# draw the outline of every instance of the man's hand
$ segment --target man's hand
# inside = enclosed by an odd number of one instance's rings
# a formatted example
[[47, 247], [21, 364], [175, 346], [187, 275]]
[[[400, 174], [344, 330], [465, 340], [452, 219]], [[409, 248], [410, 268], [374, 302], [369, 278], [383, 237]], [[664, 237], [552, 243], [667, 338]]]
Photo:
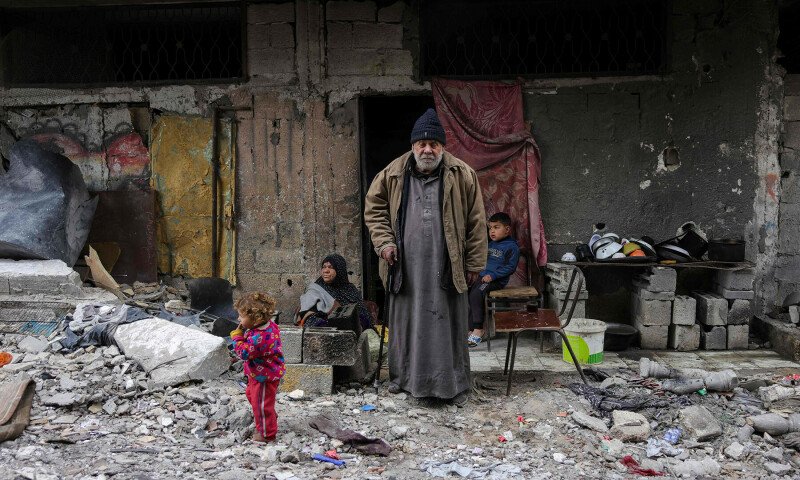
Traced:
[[482, 282], [485, 283], [490, 283], [492, 280], [492, 276], [489, 274], [487, 274], [482, 277]]
[[396, 247], [391, 246], [384, 248], [381, 252], [381, 257], [391, 266], [393, 265], [397, 257], [396, 252]]
[[470, 271], [466, 272], [466, 279], [469, 286], [471, 286], [478, 280], [479, 276], [479, 272], [468, 272]]

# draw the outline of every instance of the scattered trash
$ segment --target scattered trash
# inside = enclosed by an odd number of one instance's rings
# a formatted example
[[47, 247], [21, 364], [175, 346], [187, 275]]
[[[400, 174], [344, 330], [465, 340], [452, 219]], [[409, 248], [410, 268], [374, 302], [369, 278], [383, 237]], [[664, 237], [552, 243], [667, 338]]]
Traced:
[[337, 451], [334, 449], [333, 449], [325, 452], [324, 455], [328, 457], [336, 460], [340, 460], [340, 458]]
[[504, 432], [502, 436], [508, 441], [512, 441], [514, 440], [514, 436], [513, 432], [509, 430], [509, 431]]
[[663, 476], [666, 474], [663, 472], [656, 471], [652, 469], [644, 469], [640, 467], [638, 462], [630, 455], [625, 455], [619, 462], [628, 468], [628, 473], [644, 476]]
[[334, 419], [322, 415], [312, 418], [309, 422], [309, 426], [316, 429], [330, 437], [335, 438], [345, 443], [349, 443], [361, 453], [387, 456], [391, 453], [392, 448], [385, 440], [374, 438], [369, 438], [359, 433], [352, 430], [340, 428]]
[[498, 441], [502, 443], [506, 443], [508, 441], [505, 436], [501, 435], [498, 436]]
[[375, 410], [377, 407], [374, 405], [370, 404], [366, 404], [361, 407], [361, 411], [367, 412]]
[[448, 477], [451, 473], [455, 473], [460, 476], [466, 478], [472, 473], [473, 469], [470, 467], [459, 464], [457, 461], [451, 461], [449, 462], [429, 465], [424, 471], [435, 477], [439, 477], [441, 478]]
[[677, 374], [676, 370], [665, 366], [657, 362], [651, 360], [645, 357], [640, 359], [639, 370], [639, 375], [644, 378], [669, 378]]
[[613, 410], [625, 410], [634, 411], [646, 408], [663, 408], [673, 405], [675, 402], [662, 397], [655, 397], [652, 395], [629, 395], [618, 393], [579, 383], [574, 383], [569, 385], [569, 389], [576, 394], [586, 397], [592, 407], [602, 414], [608, 416]]
[[646, 454], [648, 458], [653, 458], [663, 456], [668, 456], [672, 457], [677, 456], [683, 453], [684, 449], [674, 447], [670, 442], [660, 439], [650, 438], [647, 443]]
[[673, 445], [677, 444], [681, 436], [682, 432], [680, 428], [669, 428], [664, 434], [663, 439], [669, 443]]
[[800, 374], [791, 374], [793, 375], [788, 375], [783, 378], [780, 383], [783, 385], [790, 386], [800, 385]]
[[558, 463], [564, 463], [565, 459], [567, 458], [565, 454], [558, 452], [557, 452], [553, 454], [553, 459]]
[[333, 464], [337, 466], [341, 466], [346, 465], [344, 461], [331, 458], [324, 455], [318, 454], [314, 454], [312, 457], [313, 459], [321, 462], [325, 462]]
[[706, 388], [702, 388], [698, 390], [697, 389], [697, 393], [702, 396], [703, 396], [707, 395], [707, 391]]
[[780, 400], [797, 396], [800, 396], [800, 387], [794, 387], [779, 385], [778, 384], [758, 388], [758, 395], [763, 401], [771, 403]]
[[8, 352], [3, 351], [1, 352], [0, 353], [0, 367], [11, 363], [13, 359], [13, 356]]

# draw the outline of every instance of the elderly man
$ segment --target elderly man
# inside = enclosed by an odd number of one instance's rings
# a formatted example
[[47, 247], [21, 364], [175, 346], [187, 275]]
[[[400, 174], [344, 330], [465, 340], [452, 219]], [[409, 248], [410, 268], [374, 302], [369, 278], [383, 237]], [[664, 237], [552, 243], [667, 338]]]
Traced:
[[365, 219], [375, 250], [381, 258], [381, 276], [386, 282], [388, 267], [393, 269], [389, 318], [391, 322], [389, 348], [390, 392], [408, 391], [412, 396], [446, 399], [461, 407], [467, 400], [470, 388], [469, 355], [466, 339], [468, 328], [468, 285], [475, 282], [487, 259], [487, 230], [482, 196], [475, 171], [466, 164], [445, 151], [445, 132], [434, 110], [429, 108], [416, 122], [411, 134], [412, 151], [397, 158], [376, 176], [365, 198]]

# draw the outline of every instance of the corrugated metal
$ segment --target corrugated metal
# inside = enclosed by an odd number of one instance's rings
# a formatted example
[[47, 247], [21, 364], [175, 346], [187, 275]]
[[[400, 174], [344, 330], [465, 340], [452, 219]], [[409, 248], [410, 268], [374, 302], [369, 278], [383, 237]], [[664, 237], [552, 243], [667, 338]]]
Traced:
[[[194, 277], [211, 276], [212, 242], [211, 236], [212, 196], [212, 122], [207, 118], [170, 115], [161, 115], [153, 126], [151, 149], [151, 185], [156, 192], [159, 211], [157, 223], [159, 271], [167, 274]], [[226, 119], [220, 119], [217, 134], [220, 177], [218, 188], [220, 211], [217, 227], [220, 234], [218, 270], [220, 276], [235, 284], [235, 222], [224, 221], [227, 215], [233, 213], [235, 189], [235, 152], [232, 140], [232, 123]]]

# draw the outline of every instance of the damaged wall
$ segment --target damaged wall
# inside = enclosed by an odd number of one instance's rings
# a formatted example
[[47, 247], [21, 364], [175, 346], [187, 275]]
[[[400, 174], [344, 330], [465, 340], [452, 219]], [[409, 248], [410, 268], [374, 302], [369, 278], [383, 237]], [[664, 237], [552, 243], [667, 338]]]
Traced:
[[614, 83], [581, 85], [582, 81], [563, 81], [556, 87], [533, 85], [526, 89], [525, 107], [543, 158], [541, 204], [552, 260], [590, 238], [594, 222], [605, 222], [611, 231], [630, 236], [648, 235], [658, 240], [670, 238], [685, 221], [695, 221], [709, 237], [744, 237], [748, 243], [748, 259], [756, 261], [764, 274], [770, 267], [765, 243], [775, 241], [774, 214], [764, 205], [777, 203], [776, 174], [769, 166], [776, 145], [768, 126], [775, 130], [778, 120], [768, 113], [779, 92], [772, 86], [780, 84], [780, 77], [771, 69], [776, 35], [776, 8], [772, 2], [677, 1], [673, 3], [671, 57], [667, 75], [642, 79], [619, 79]]

